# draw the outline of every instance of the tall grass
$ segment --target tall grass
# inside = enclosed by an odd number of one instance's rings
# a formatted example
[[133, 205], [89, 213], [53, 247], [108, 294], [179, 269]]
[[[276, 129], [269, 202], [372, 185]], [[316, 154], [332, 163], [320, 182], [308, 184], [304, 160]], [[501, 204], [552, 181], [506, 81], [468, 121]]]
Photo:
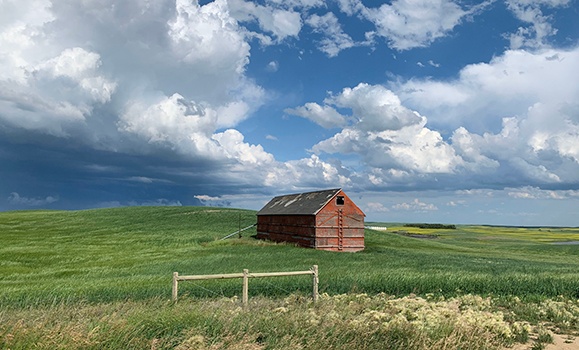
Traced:
[[[306, 270], [315, 263], [320, 266], [320, 291], [331, 295], [351, 292], [384, 293], [397, 295], [434, 293], [448, 297], [470, 293], [499, 296], [514, 295], [535, 300], [562, 295], [571, 298], [579, 298], [579, 246], [549, 244], [554, 241], [577, 240], [579, 229], [527, 229], [461, 226], [454, 230], [436, 230], [437, 240], [424, 240], [397, 235], [390, 232], [366, 230], [366, 248], [363, 252], [347, 254], [298, 248], [291, 245], [259, 241], [248, 236], [256, 232], [246, 231], [243, 238], [218, 239], [256, 222], [255, 212], [235, 209], [191, 207], [134, 207], [80, 211], [25, 211], [0, 213], [0, 307], [17, 307], [78, 302], [113, 302], [119, 300], [145, 300], [153, 297], [170, 298], [172, 271], [182, 274], [203, 274], [240, 272], [245, 268], [253, 272]], [[255, 279], [250, 280], [250, 295], [285, 296], [293, 292], [308, 293], [311, 287], [310, 277], [302, 276], [289, 278]], [[189, 282], [180, 283], [180, 293], [198, 297], [232, 297], [240, 294], [241, 282], [236, 280]], [[428, 229], [403, 228], [421, 234], [429, 234]]]
[[159, 298], [152, 298], [145, 301], [128, 301], [95, 304], [77, 303], [73, 305], [61, 304], [33, 308], [0, 310], [0, 348], [13, 349], [256, 349], [355, 349], [359, 350], [372, 349], [441, 349], [500, 349], [518, 343], [524, 343], [536, 337], [542, 343], [548, 342], [552, 329], [576, 331], [579, 324], [579, 302], [563, 298], [546, 300], [536, 303], [523, 303], [515, 298], [506, 299], [486, 298], [468, 294], [448, 299], [430, 296], [423, 298], [412, 295], [398, 298], [384, 294], [370, 295], [364, 294], [322, 295], [318, 304], [312, 304], [307, 297], [297, 294], [278, 299], [258, 297], [252, 299], [247, 307], [242, 308], [236, 298], [213, 298], [209, 300], [184, 299], [175, 304]]

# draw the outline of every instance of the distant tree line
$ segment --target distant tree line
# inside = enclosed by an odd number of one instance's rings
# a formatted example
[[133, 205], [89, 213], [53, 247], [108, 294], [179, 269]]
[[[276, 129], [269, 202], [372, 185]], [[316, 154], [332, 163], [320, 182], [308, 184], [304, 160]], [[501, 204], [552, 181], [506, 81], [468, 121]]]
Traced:
[[418, 223], [412, 223], [408, 224], [404, 224], [404, 227], [413, 227], [425, 229], [456, 229], [456, 226], [452, 224], [448, 225], [442, 224], [438, 224]]

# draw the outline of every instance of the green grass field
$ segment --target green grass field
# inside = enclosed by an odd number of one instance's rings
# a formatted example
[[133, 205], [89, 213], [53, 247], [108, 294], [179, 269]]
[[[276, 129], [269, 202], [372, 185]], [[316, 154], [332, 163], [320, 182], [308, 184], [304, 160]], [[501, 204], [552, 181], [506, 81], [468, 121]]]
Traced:
[[[241, 272], [245, 267], [252, 272], [307, 270], [314, 264], [320, 265], [320, 291], [332, 294], [361, 291], [369, 293], [408, 294], [434, 293], [449, 296], [465, 293], [488, 295], [517, 295], [524, 298], [560, 296], [579, 297], [579, 246], [552, 244], [556, 242], [579, 240], [579, 229], [534, 229], [469, 226], [462, 226], [455, 230], [433, 230], [391, 226], [388, 231], [366, 231], [366, 251], [350, 254], [318, 251], [256, 240], [250, 237], [256, 231], [246, 230], [243, 238], [218, 239], [256, 222], [255, 211], [194, 207], [133, 207], [80, 211], [25, 211], [0, 213], [0, 306], [19, 306], [81, 300], [95, 302], [170, 296], [172, 272], [177, 270], [181, 274], [203, 274]], [[284, 295], [288, 292], [309, 290], [310, 280], [304, 277], [251, 280], [251, 294]], [[199, 296], [207, 295], [232, 296], [239, 293], [239, 280], [181, 283], [181, 292]], [[390, 231], [403, 230], [420, 234], [436, 234], [439, 238], [429, 240], [400, 236]]]
[[[256, 222], [255, 211], [192, 207], [135, 207], [78, 211], [24, 211], [0, 213], [0, 349], [409, 349], [502, 349], [517, 343], [526, 343], [534, 349], [543, 349], [553, 333], [564, 333], [572, 341], [579, 333], [579, 248], [579, 230], [570, 228], [529, 228], [466, 226], [445, 230], [423, 229], [394, 224], [385, 231], [366, 230], [366, 250], [356, 253], [325, 252], [254, 240], [255, 228], [245, 231], [242, 238], [219, 239]], [[214, 274], [240, 272], [245, 269], [255, 272], [308, 270], [314, 263], [320, 267], [320, 302], [314, 305], [310, 299], [311, 277], [304, 276], [250, 279], [250, 304], [245, 308], [240, 304], [241, 280], [181, 282], [179, 303], [170, 302], [172, 274]]]
[[[325, 252], [256, 240], [250, 237], [256, 229], [244, 231], [243, 238], [218, 239], [256, 222], [255, 211], [193, 207], [134, 207], [78, 211], [25, 211], [0, 213], [0, 348], [21, 349], [310, 349], [499, 349], [517, 342], [535, 341], [533, 348], [544, 348], [540, 339], [549, 339], [549, 332], [557, 331], [572, 334], [579, 332], [579, 245], [559, 243], [579, 241], [579, 229], [460, 226], [455, 230], [420, 229], [394, 225], [386, 231], [366, 230], [366, 250], [356, 253]], [[314, 264], [319, 264], [321, 301], [314, 306], [309, 300], [311, 277], [303, 276], [250, 280], [250, 305], [245, 309], [240, 306], [241, 280], [180, 282], [180, 300], [176, 305], [170, 302], [172, 273], [189, 274], [210, 274], [240, 272], [246, 268], [253, 272], [308, 270]], [[436, 239], [412, 238], [392, 231], [405, 231], [418, 237], [435, 235]]]

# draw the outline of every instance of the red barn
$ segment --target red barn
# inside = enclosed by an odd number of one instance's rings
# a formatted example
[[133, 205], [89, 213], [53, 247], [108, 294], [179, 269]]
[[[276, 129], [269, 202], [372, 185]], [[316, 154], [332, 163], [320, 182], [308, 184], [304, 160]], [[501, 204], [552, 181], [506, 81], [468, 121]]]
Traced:
[[327, 190], [312, 192], [279, 196], [274, 198], [257, 213], [257, 238], [280, 242], [292, 242], [304, 247], [308, 247], [323, 250], [353, 252], [364, 250], [364, 219], [365, 215], [341, 189]]

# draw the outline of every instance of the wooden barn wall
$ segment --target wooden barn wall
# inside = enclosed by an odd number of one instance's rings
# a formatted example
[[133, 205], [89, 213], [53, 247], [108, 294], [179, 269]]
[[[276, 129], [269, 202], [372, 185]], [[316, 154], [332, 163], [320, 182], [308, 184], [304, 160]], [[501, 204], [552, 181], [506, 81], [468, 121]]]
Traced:
[[274, 215], [270, 216], [258, 216], [257, 237], [261, 239], [267, 239], [278, 242], [286, 242], [295, 243], [301, 246], [315, 248], [315, 216], [311, 215]]
[[[336, 205], [335, 200], [327, 204], [321, 212], [316, 216], [316, 225], [317, 249], [337, 251], [359, 251], [364, 249], [364, 215], [354, 205], [347, 205], [352, 202], [347, 198], [345, 205]], [[342, 227], [340, 235], [340, 226]]]

